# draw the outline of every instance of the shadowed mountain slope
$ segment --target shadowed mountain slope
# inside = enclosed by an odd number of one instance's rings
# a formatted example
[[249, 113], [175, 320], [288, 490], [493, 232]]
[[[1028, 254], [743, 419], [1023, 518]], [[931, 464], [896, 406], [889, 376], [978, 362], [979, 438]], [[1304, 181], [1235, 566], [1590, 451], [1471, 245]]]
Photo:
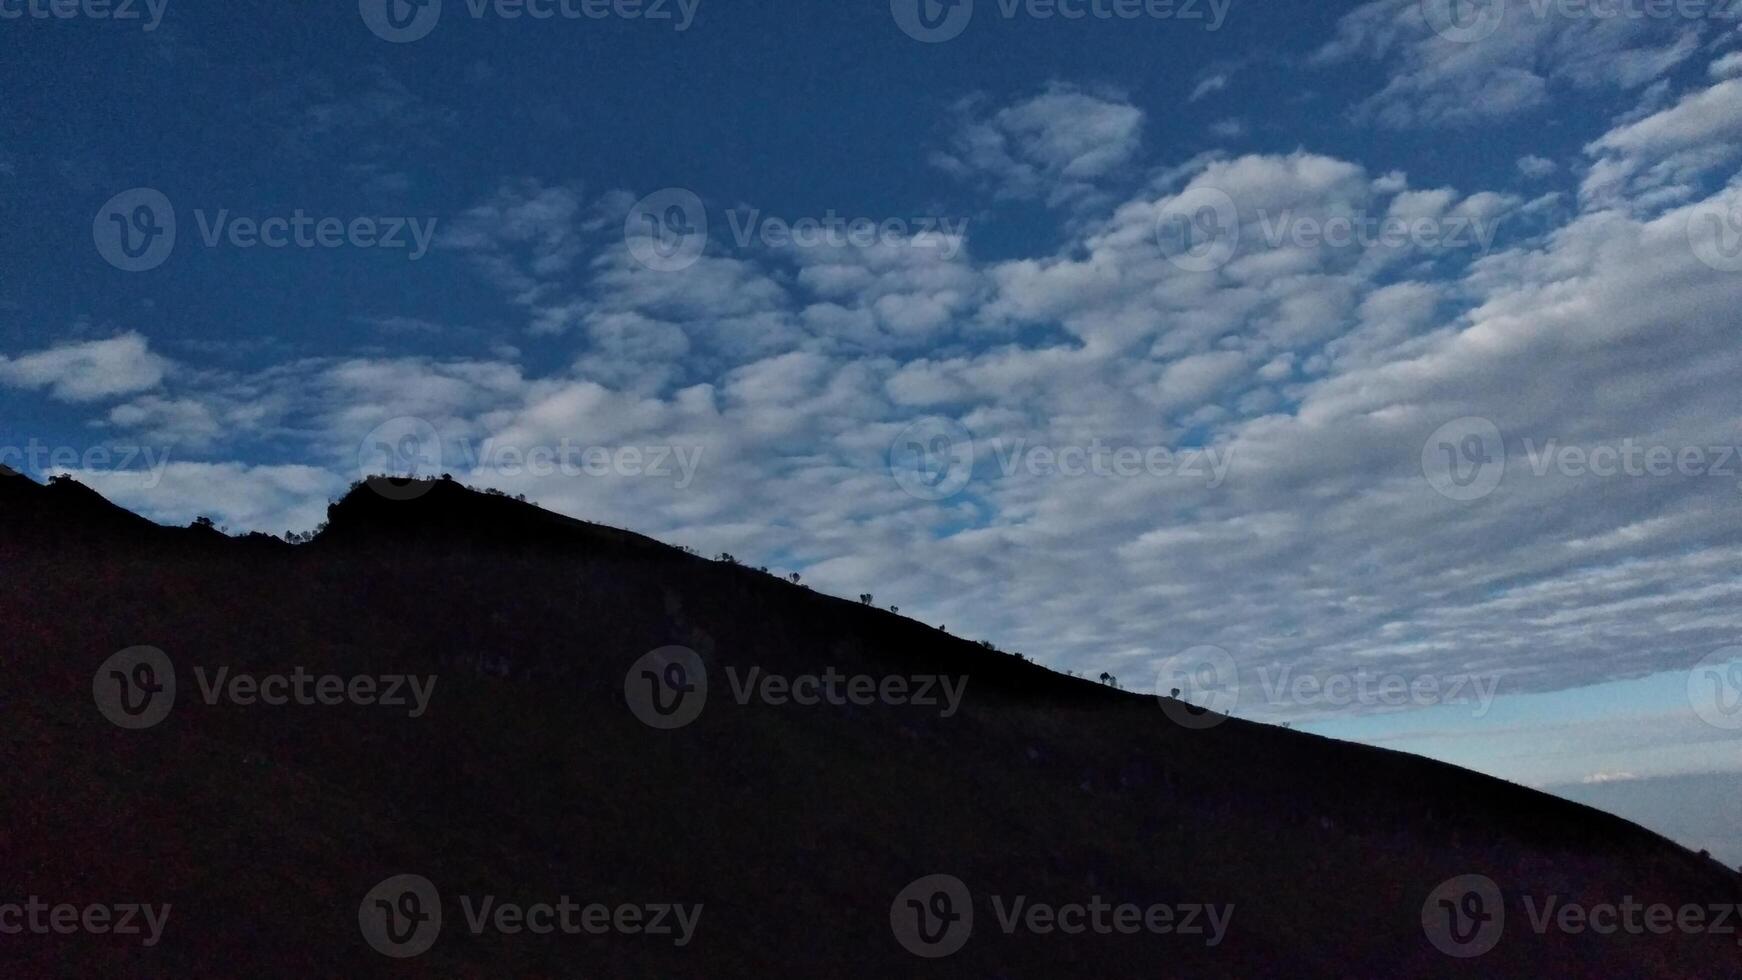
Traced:
[[[884, 611], [452, 482], [361, 485], [331, 508], [329, 525], [308, 545], [154, 526], [69, 480], [46, 486], [0, 477], [0, 561], [9, 772], [0, 856], [18, 900], [170, 902], [173, 913], [156, 947], [117, 936], [0, 936], [0, 973], [12, 976], [410, 975], [475, 976], [1220, 976], [1742, 976], [1735, 935], [1535, 932], [1524, 902], [1713, 904], [1742, 902], [1742, 878], [1623, 819], [1431, 760], [1232, 719], [1199, 729], [1206, 717], [1054, 671]], [[704, 910], [688, 945], [652, 935], [544, 935], [469, 927], [461, 897], [514, 902], [701, 903]], [[1033, 903], [1232, 904], [1225, 935], [1006, 933], [998, 913], [1018, 895]], [[218, 675], [434, 676], [427, 705], [252, 703], [209, 688]], [[400, 962], [371, 949], [359, 927], [359, 905], [379, 881], [405, 872], [425, 876], [440, 890], [444, 924], [429, 951]], [[1442, 881], [1470, 873], [1493, 878], [1505, 899], [1505, 933], [1484, 956], [1459, 961], [1435, 949], [1423, 927], [1423, 906]], [[973, 896], [972, 934], [953, 956], [922, 960], [896, 942], [890, 906], [911, 881], [937, 873], [958, 877]], [[751, 680], [825, 674], [953, 679], [960, 704], [784, 703], [739, 693]], [[107, 657], [141, 645], [161, 649], [175, 670], [175, 706], [159, 723], [133, 731], [110, 722], [92, 698]], [[639, 659], [674, 644], [693, 650], [709, 685], [699, 717], [666, 731], [638, 720]]]

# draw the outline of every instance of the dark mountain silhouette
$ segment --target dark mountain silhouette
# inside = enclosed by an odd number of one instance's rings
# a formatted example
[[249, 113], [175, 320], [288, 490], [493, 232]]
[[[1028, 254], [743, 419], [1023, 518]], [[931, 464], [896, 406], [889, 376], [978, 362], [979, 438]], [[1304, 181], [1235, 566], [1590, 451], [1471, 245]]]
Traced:
[[[8, 773], [0, 845], [9, 899], [171, 903], [172, 916], [157, 947], [119, 936], [0, 935], [0, 976], [866, 976], [1709, 977], [1742, 975], [1735, 935], [1535, 932], [1518, 901], [1712, 903], [1742, 902], [1742, 877], [1662, 838], [1605, 813], [1430, 760], [1233, 719], [1203, 730], [1177, 724], [1156, 700], [1050, 670], [874, 607], [450, 482], [361, 486], [331, 507], [329, 525], [309, 544], [154, 525], [69, 480], [46, 485], [0, 476], [0, 554]], [[702, 903], [705, 911], [688, 946], [647, 935], [472, 934], [457, 896], [517, 902]], [[990, 896], [1049, 903], [1232, 904], [1235, 911], [1219, 946], [1201, 936], [1004, 933]], [[438, 684], [421, 718], [387, 706], [206, 703], [197, 670], [252, 674], [433, 675]], [[737, 703], [728, 671], [798, 676], [832, 668], [844, 675], [965, 675], [962, 707]], [[364, 942], [358, 906], [379, 881], [405, 872], [426, 876], [441, 892], [445, 922], [434, 946], [414, 959], [390, 960]], [[1507, 899], [1505, 933], [1493, 950], [1467, 961], [1443, 955], [1424, 934], [1423, 904], [1441, 881], [1467, 873], [1492, 877]], [[112, 653], [141, 645], [161, 648], [176, 669], [176, 706], [159, 725], [130, 731], [108, 721], [93, 702], [93, 675]], [[891, 933], [891, 903], [911, 881], [954, 874], [975, 896], [972, 937], [948, 958], [920, 959]], [[681, 729], [649, 728], [626, 704], [625, 676], [643, 653], [675, 644], [697, 652], [710, 684], [705, 710]]]

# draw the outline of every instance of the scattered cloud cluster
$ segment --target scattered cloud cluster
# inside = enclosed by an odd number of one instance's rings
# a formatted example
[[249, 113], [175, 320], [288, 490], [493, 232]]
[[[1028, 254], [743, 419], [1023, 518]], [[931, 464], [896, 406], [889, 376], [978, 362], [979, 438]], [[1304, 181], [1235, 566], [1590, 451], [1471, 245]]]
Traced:
[[[1505, 0], [1465, 5], [1459, 0], [1372, 0], [1341, 18], [1336, 36], [1313, 55], [1319, 65], [1377, 61], [1388, 69], [1384, 85], [1354, 108], [1356, 118], [1391, 128], [1476, 125], [1504, 119], [1547, 105], [1562, 92], [1628, 92], [1646, 85], [1699, 54], [1703, 35], [1722, 31], [1729, 23], [1721, 18], [1646, 17], [1627, 14], [1632, 5], [1567, 4], [1537, 0]], [[1434, 12], [1474, 8], [1468, 34], [1447, 29], [1459, 24], [1448, 11], [1443, 24], [1432, 21]], [[1695, 5], [1701, 10], [1721, 9], [1720, 5]], [[1497, 14], [1491, 26], [1480, 21]]]
[[1098, 200], [1099, 183], [1131, 164], [1141, 147], [1145, 114], [1119, 93], [1098, 93], [1057, 83], [1040, 94], [1008, 106], [991, 106], [983, 95], [969, 98], [956, 105], [960, 125], [948, 149], [934, 153], [933, 162], [948, 174], [984, 182], [1001, 198], [1042, 200], [1053, 207]]
[[[870, 591], [925, 619], [1086, 674], [1108, 669], [1140, 688], [1168, 655], [1202, 643], [1225, 647], [1242, 666], [1500, 674], [1503, 691], [1556, 689], [1686, 664], [1738, 634], [1738, 479], [1708, 473], [1605, 479], [1532, 469], [1530, 445], [1737, 446], [1735, 310], [1742, 305], [1742, 275], [1702, 258], [1687, 234], [1695, 208], [1742, 204], [1735, 168], [1742, 85], [1724, 56], [1701, 85], [1680, 93], [1639, 93], [1641, 111], [1587, 142], [1577, 210], [1499, 189], [1414, 186], [1408, 175], [1309, 150], [1168, 160], [1144, 155], [1145, 113], [1120, 94], [1056, 84], [1004, 106], [982, 96], [962, 102], [935, 164], [999, 201], [1034, 201], [1067, 211], [1065, 239], [1054, 251], [986, 260], [922, 234], [869, 246], [711, 248], [680, 274], [649, 269], [630, 257], [621, 229], [636, 195], [517, 178], [500, 182], [451, 226], [441, 244], [495, 288], [529, 334], [573, 346], [566, 368], [533, 375], [514, 357], [328, 356], [242, 373], [182, 362], [132, 332], [0, 358], [0, 384], [87, 406], [106, 437], [173, 445], [179, 454], [152, 489], [121, 473], [79, 473], [123, 503], [177, 522], [207, 512], [236, 528], [308, 528], [365, 463], [368, 435], [388, 419], [416, 417], [442, 434], [442, 464], [461, 479], [523, 494], [561, 511], [787, 569], [839, 595]], [[1641, 88], [1692, 55], [1691, 42], [1608, 24], [1521, 24], [1517, 39], [1450, 48], [1402, 0], [1381, 0], [1348, 15], [1319, 60], [1380, 59], [1393, 79], [1360, 110], [1381, 126], [1469, 122], [1541, 104], [1555, 86]], [[911, 424], [929, 415], [950, 418], [974, 435], [974, 476], [959, 495], [921, 500], [890, 477], [889, 456]], [[1506, 478], [1483, 500], [1450, 500], [1424, 478], [1423, 448], [1442, 425], [1474, 416], [1503, 432]], [[564, 445], [696, 452], [695, 478], [527, 474], [502, 455]], [[1228, 465], [1216, 482], [1180, 472], [1071, 476], [1023, 465], [1032, 450], [1207, 452]], [[1228, 200], [1226, 261], [1194, 268], [1164, 247], [1171, 216], [1202, 224], [1206, 194]], [[1339, 224], [1467, 230], [1467, 240], [1350, 241], [1315, 233]], [[334, 132], [370, 109], [330, 107], [309, 124]], [[1523, 156], [1518, 173], [1542, 181], [1560, 172], [1552, 159]]]

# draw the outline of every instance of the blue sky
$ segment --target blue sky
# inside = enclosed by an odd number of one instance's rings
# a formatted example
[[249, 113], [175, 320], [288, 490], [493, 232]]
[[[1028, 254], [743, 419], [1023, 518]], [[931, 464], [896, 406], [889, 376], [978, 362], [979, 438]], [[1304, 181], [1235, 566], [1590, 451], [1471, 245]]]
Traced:
[[[1434, 0], [1336, 4], [930, 1], [753, 4], [343, 3], [319, 7], [136, 2], [120, 20], [100, 4], [5, 0], [0, 152], [0, 460], [38, 475], [71, 471], [125, 505], [174, 523], [207, 513], [234, 529], [309, 530], [361, 472], [391, 463], [451, 472], [563, 511], [776, 568], [1083, 674], [1112, 671], [1127, 688], [1238, 692], [1239, 713], [1420, 751], [1535, 784], [1742, 768], [1729, 648], [1741, 640], [1736, 313], [1742, 300], [1742, 52], [1734, 16], [1707, 6]], [[1312, 695], [1328, 680], [1363, 675], [1434, 688], [1403, 703]], [[1452, 689], [1491, 692], [1477, 703], [1445, 703]], [[1320, 687], [1270, 683], [1284, 667]]]

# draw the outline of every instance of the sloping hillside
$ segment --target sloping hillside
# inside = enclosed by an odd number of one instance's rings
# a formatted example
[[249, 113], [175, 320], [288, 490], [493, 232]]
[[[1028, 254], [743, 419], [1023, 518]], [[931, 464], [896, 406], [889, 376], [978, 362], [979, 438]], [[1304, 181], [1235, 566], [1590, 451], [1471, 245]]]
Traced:
[[[8, 775], [0, 843], [11, 901], [169, 903], [160, 942], [89, 933], [0, 935], [0, 973], [9, 976], [867, 976], [1740, 976], [1742, 953], [1733, 935], [1534, 931], [1526, 910], [1544, 903], [1739, 903], [1742, 877], [1616, 817], [1447, 765], [1234, 719], [1207, 728], [1177, 724], [1178, 706], [1069, 677], [878, 609], [452, 483], [354, 489], [309, 545], [152, 526], [69, 481], [48, 487], [0, 477], [0, 563]], [[1492, 878], [1505, 899], [1504, 935], [1483, 956], [1458, 960], [1434, 948], [1422, 912], [1440, 883], [1465, 874]], [[405, 873], [429, 879], [444, 920], [426, 952], [400, 961], [373, 949], [363, 928], [380, 882]], [[142, 646], [160, 649], [174, 672], [174, 706], [156, 723], [124, 728], [99, 709], [111, 656]], [[963, 912], [916, 879], [952, 875], [968, 891], [974, 920], [957, 952], [923, 959], [898, 941], [891, 913]], [[608, 930], [536, 933], [514, 916], [469, 922], [487, 897], [517, 906], [604, 903], [614, 914]], [[1136, 906], [1144, 926], [1067, 934], [1028, 917], [1034, 905]], [[646, 933], [656, 907], [699, 905], [688, 935]], [[671, 690], [706, 679], [699, 715], [685, 719]], [[395, 892], [385, 909], [430, 912]]]

